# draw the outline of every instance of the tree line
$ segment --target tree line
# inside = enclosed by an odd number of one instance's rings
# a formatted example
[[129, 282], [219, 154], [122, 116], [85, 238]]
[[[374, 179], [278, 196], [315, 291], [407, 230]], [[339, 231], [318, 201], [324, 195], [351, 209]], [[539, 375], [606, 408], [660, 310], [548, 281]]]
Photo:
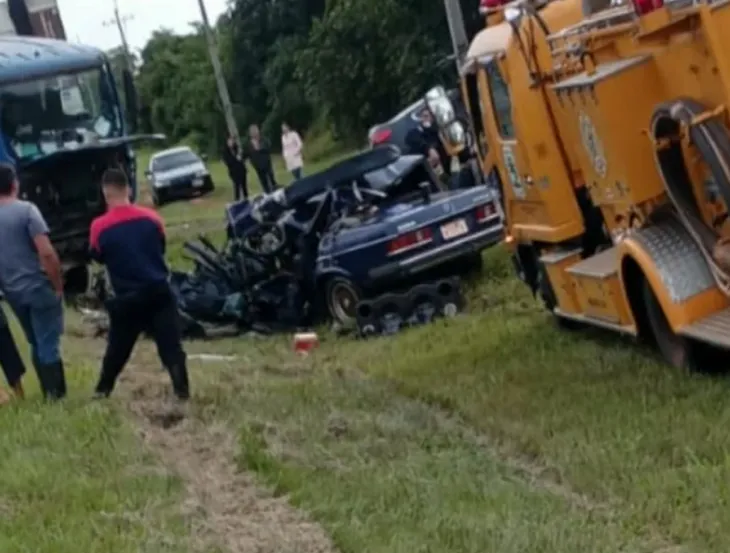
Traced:
[[[249, 124], [258, 123], [267, 137], [276, 145], [282, 120], [307, 135], [326, 136], [338, 144], [362, 144], [368, 127], [392, 116], [435, 84], [455, 85], [457, 76], [450, 59], [451, 44], [442, 0], [231, 0], [230, 8], [214, 25], [237, 122], [243, 133]], [[202, 26], [193, 26], [189, 34], [182, 36], [164, 30], [156, 31], [141, 52], [137, 86], [140, 98], [140, 123], [143, 130], [166, 133], [173, 141], [188, 141], [204, 151], [217, 151], [225, 141], [226, 129]], [[461, 0], [470, 37], [481, 25], [477, 0]]]

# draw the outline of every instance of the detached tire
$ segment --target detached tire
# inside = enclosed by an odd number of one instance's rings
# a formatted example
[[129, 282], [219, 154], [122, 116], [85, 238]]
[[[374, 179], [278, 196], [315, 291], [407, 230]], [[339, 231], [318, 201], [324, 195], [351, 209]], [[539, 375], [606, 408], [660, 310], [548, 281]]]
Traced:
[[324, 287], [324, 298], [328, 312], [333, 321], [346, 328], [351, 328], [355, 326], [357, 318], [357, 306], [363, 298], [361, 289], [351, 280], [345, 277], [336, 276], [327, 280]]

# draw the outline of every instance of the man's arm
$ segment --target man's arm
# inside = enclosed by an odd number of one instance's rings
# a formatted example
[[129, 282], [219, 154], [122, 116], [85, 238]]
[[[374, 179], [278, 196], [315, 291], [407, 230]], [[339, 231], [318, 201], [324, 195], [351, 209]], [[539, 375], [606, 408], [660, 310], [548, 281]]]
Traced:
[[36, 248], [41, 266], [48, 277], [54, 289], [60, 297], [63, 293], [63, 281], [61, 264], [58, 256], [50, 240], [48, 227], [42, 215], [38, 209], [34, 204], [30, 204], [30, 208], [27, 228], [29, 235], [33, 241]]

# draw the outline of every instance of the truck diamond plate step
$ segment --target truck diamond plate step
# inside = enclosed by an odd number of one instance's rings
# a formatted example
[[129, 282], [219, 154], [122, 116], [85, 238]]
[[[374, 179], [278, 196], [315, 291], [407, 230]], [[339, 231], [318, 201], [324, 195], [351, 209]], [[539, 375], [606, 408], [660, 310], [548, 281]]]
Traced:
[[679, 330], [680, 335], [720, 347], [730, 349], [730, 308], [726, 308]]
[[618, 259], [616, 247], [612, 247], [588, 258], [574, 265], [567, 269], [568, 273], [575, 275], [597, 278], [606, 278], [616, 274], [618, 269]]

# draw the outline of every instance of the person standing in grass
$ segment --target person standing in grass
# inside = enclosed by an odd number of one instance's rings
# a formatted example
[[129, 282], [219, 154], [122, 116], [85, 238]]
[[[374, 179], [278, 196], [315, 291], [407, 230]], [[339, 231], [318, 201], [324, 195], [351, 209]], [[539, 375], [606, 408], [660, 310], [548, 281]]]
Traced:
[[14, 168], [8, 164], [0, 164], [0, 235], [2, 239], [0, 250], [0, 289], [17, 318], [31, 347], [32, 358], [41, 386], [44, 397], [51, 399], [60, 399], [66, 395], [66, 384], [60, 342], [64, 327], [62, 268], [58, 256], [51, 243], [47, 224], [37, 207], [32, 203], [18, 199], [19, 186]]
[[187, 400], [190, 394], [185, 352], [183, 348], [177, 303], [168, 281], [169, 270], [165, 260], [166, 239], [163, 221], [157, 212], [131, 203], [129, 182], [125, 173], [117, 169], [108, 169], [102, 177], [102, 189], [108, 209], [107, 213], [92, 221], [90, 233], [90, 254], [93, 259], [106, 266], [114, 297], [106, 302], [109, 319], [108, 341], [94, 397], [100, 399], [111, 395], [118, 377], [124, 368], [140, 335], [147, 331], [154, 339], [160, 359], [170, 375], [175, 395], [181, 400]]
[[299, 134], [290, 128], [286, 122], [282, 124], [282, 150], [285, 163], [287, 169], [293, 176], [295, 180], [302, 179], [303, 163], [303, 159], [302, 155], [303, 143]]
[[226, 147], [223, 154], [223, 160], [228, 170], [229, 176], [233, 184], [235, 201], [240, 201], [241, 199], [248, 200], [249, 195], [247, 185], [247, 169], [243, 158], [242, 151], [234, 137], [230, 136], [227, 141]]
[[249, 127], [249, 136], [246, 156], [250, 161], [256, 172], [259, 179], [262, 190], [266, 193], [270, 193], [276, 190], [278, 186], [275, 179], [271, 155], [271, 148], [269, 143], [265, 138], [261, 137], [260, 131], [258, 126], [254, 124]]
[[[8, 384], [17, 398], [23, 399], [24, 395], [22, 380], [26, 369], [18, 350], [3, 310], [2, 305], [0, 305], [0, 364]], [[6, 402], [10, 398], [9, 397], [0, 397], [0, 403]]]

